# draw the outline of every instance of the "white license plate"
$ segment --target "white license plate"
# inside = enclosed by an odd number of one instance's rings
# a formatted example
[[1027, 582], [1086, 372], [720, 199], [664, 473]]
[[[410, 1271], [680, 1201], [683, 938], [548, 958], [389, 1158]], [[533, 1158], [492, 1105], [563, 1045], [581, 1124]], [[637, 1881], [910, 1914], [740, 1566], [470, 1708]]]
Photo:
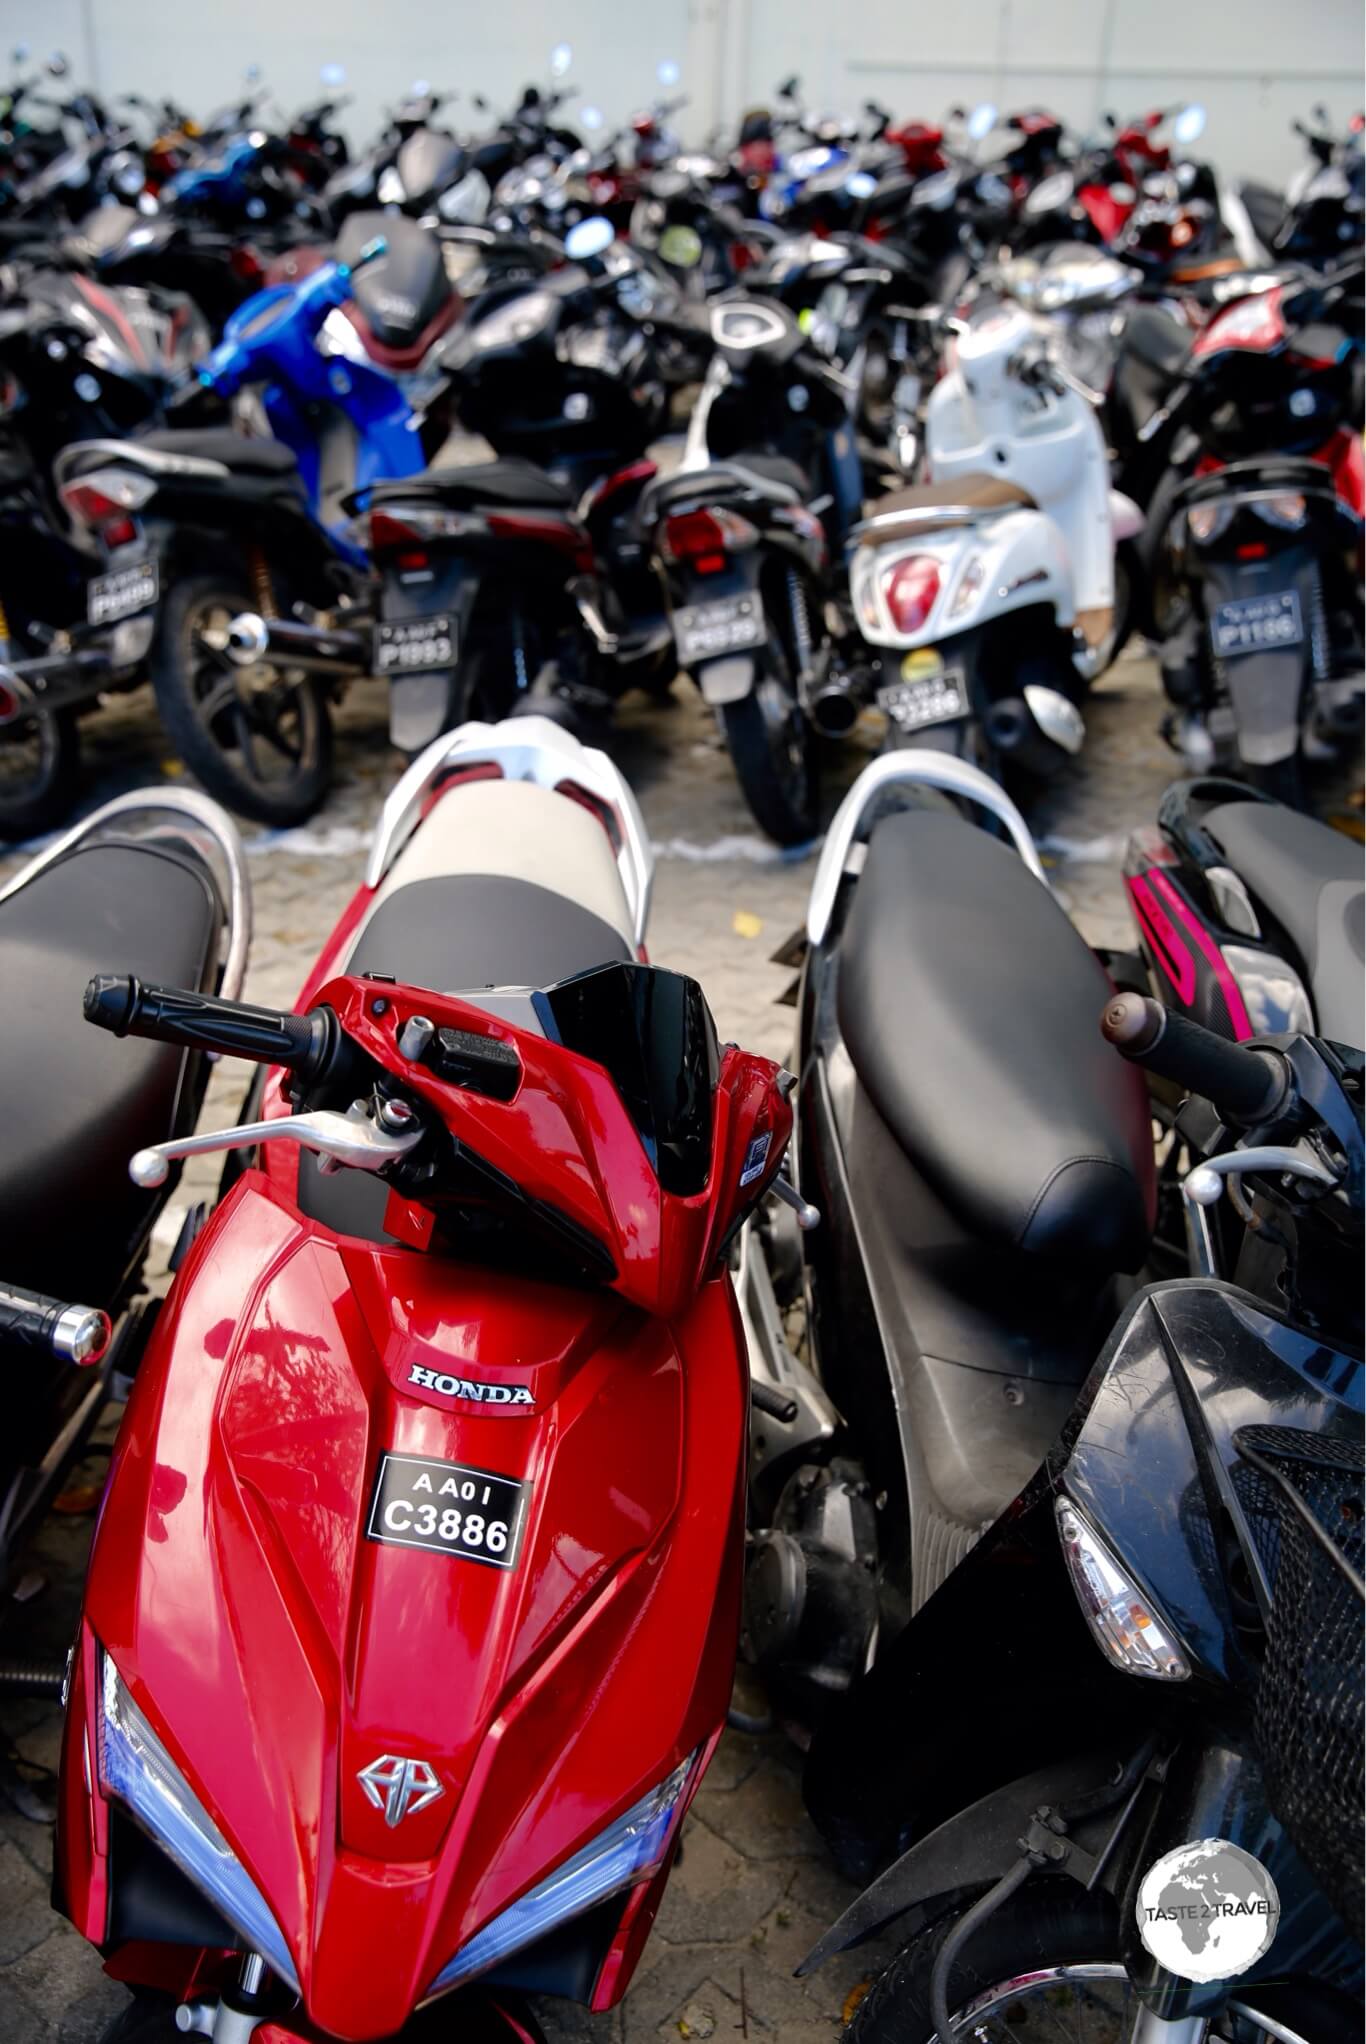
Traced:
[[706, 659], [763, 645], [767, 636], [762, 600], [757, 591], [674, 609], [673, 618], [679, 661], [685, 668]]
[[159, 594], [158, 566], [155, 557], [92, 579], [87, 588], [87, 617], [92, 627], [115, 623], [155, 605]]
[[375, 628], [373, 673], [380, 677], [399, 674], [438, 672], [453, 669], [457, 664], [458, 640], [456, 619], [450, 614], [437, 614], [433, 616], [378, 623]]
[[1211, 634], [1215, 653], [1222, 659], [1268, 650], [1278, 650], [1299, 645], [1303, 637], [1299, 595], [1294, 589], [1228, 601], [1218, 606], [1211, 620]]
[[877, 704], [900, 729], [910, 731], [950, 720], [968, 714], [968, 702], [964, 678], [961, 672], [946, 670], [938, 675], [911, 681], [900, 680], [877, 690]]

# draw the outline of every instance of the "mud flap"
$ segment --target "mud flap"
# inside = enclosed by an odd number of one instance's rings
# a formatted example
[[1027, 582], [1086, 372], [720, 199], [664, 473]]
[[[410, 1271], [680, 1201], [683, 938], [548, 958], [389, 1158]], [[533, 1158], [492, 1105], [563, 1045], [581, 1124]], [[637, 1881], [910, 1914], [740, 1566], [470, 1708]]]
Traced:
[[396, 749], [410, 755], [418, 753], [442, 732], [450, 721], [452, 689], [455, 677], [452, 673], [440, 671], [394, 676], [389, 685], [389, 739]]
[[756, 661], [749, 655], [732, 655], [708, 662], [696, 669], [695, 677], [704, 699], [710, 706], [717, 707], [740, 701], [753, 692], [757, 677]]
[[1306, 664], [1301, 647], [1290, 651], [1259, 651], [1227, 659], [1224, 670], [1236, 723], [1238, 752], [1244, 765], [1266, 767], [1293, 758], [1298, 751]]

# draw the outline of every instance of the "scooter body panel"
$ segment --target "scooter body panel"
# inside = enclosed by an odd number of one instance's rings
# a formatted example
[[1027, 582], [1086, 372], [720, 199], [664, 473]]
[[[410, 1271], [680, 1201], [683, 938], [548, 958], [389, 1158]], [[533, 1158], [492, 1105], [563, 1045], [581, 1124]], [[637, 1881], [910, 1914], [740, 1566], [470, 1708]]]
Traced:
[[[983, 518], [968, 526], [930, 529], [922, 536], [902, 537], [857, 549], [851, 573], [851, 589], [862, 636], [872, 644], [905, 648], [932, 645], [1015, 610], [1051, 603], [1059, 624], [1071, 626], [1075, 613], [1070, 562], [1060, 528], [1045, 514], [1024, 508]], [[887, 599], [886, 584], [897, 564], [908, 559], [933, 559], [938, 570], [938, 592], [920, 628], [910, 633], [897, 625]]]
[[[645, 1317], [619, 1300], [339, 1238], [298, 1214], [252, 1171], [197, 1245], [136, 1382], [92, 1559], [85, 1619], [263, 1894], [290, 1945], [311, 2019], [339, 2038], [376, 2038], [396, 2031], [467, 1937], [715, 1737], [725, 1716], [735, 1649], [747, 1398], [729, 1281], [715, 1279], [673, 1325]], [[108, 1872], [104, 1798], [73, 1796], [80, 1759], [67, 1766], [61, 1881], [74, 1920], [94, 1932]], [[500, 1557], [440, 1543], [441, 1514], [474, 1511], [493, 1477], [496, 1502], [517, 1487], [521, 1517]], [[387, 1754], [424, 1760], [442, 1792], [393, 1824], [360, 1777]], [[69, 1718], [68, 1741], [96, 1751], [95, 1694]], [[625, 1657], [641, 1679], [612, 1679]]]

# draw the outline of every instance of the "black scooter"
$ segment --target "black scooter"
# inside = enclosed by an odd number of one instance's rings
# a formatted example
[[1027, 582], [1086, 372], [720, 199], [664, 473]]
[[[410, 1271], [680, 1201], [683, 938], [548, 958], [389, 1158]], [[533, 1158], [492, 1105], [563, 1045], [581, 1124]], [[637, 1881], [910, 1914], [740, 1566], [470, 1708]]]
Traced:
[[[1345, 2036], [1361, 1991], [1361, 1700], [1354, 1674], [1362, 1594], [1361, 1410], [1362, 1052], [1291, 1028], [1248, 1047], [1215, 1034], [1137, 989], [1120, 996], [1050, 895], [1026, 828], [1000, 789], [962, 761], [899, 752], [866, 770], [834, 821], [812, 890], [800, 1001], [797, 1185], [740, 1242], [737, 1275], [756, 1388], [744, 1645], [784, 1719], [808, 1737], [807, 1804], [847, 1872], [873, 1882], [805, 1964], [896, 1924], [906, 1946], [853, 2017], [859, 2044], [928, 2044], [932, 2035], [1005, 2039], [1060, 2008], [1077, 2038], [1197, 2039], [1234, 2003], [1311, 2038]], [[1159, 1933], [1145, 1943], [1137, 1915], [1152, 1868], [1191, 1841], [1215, 1838], [1234, 1848], [1251, 1902], [1274, 1893], [1280, 1930], [1240, 1968], [1182, 1974]], [[808, 1335], [799, 1361], [783, 1316], [805, 1294]], [[969, 800], [987, 813], [994, 836], [959, 813]]]
[[713, 351], [678, 470], [650, 485], [641, 510], [666, 578], [678, 661], [718, 713], [747, 803], [763, 829], [780, 844], [802, 843], [814, 836], [819, 820], [819, 735], [845, 736], [856, 721], [862, 692], [843, 570], [846, 544], [862, 513], [865, 484], [855, 425], [857, 386], [811, 345], [791, 311], [774, 300], [736, 296], [714, 300], [709, 315]]
[[[7, 1418], [0, 1450], [0, 1585], [88, 1439], [117, 1372], [131, 1377], [156, 1315], [157, 1303], [139, 1295], [153, 1227], [174, 1187], [179, 1169], [153, 1194], [134, 1188], [123, 1165], [129, 1151], [194, 1131], [210, 1070], [204, 1057], [162, 1045], [91, 1044], [80, 1001], [92, 958], [114, 964], [131, 951], [148, 980], [177, 973], [206, 993], [235, 998], [243, 985], [251, 931], [250, 886], [240, 840], [227, 815], [191, 789], [141, 790], [112, 800], [44, 851], [0, 890], [0, 950], [7, 988], [6, 1058], [0, 1072], [0, 1107], [6, 1134], [0, 1182], [0, 1352], [7, 1367]], [[15, 1671], [0, 1661], [0, 1686], [56, 1687], [38, 1669]], [[204, 1215], [201, 1207], [187, 1217], [172, 1264], [187, 1247]]]

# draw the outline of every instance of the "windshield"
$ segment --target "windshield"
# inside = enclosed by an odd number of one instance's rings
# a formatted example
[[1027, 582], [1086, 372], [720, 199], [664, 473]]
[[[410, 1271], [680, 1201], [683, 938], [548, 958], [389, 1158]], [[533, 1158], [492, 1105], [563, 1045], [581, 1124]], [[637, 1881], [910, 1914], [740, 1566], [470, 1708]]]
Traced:
[[663, 1190], [685, 1197], [703, 1192], [710, 1174], [712, 1143], [712, 1097], [718, 1079], [719, 1057], [715, 1027], [700, 986], [684, 975], [647, 965], [622, 963], [592, 970], [532, 998], [546, 1036], [601, 1064], [608, 1071], [636, 1128]]

